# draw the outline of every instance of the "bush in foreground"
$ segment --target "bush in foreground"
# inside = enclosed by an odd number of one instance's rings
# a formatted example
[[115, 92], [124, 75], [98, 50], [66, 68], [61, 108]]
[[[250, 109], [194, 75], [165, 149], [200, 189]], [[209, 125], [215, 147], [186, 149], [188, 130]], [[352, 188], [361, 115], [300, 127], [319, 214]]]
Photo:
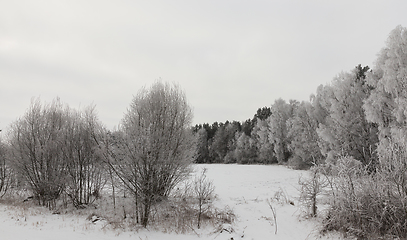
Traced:
[[392, 171], [388, 171], [383, 167], [378, 169], [376, 173], [369, 173], [367, 166], [363, 166], [360, 162], [351, 158], [343, 158], [338, 160], [337, 164], [332, 167], [333, 182], [332, 187], [331, 204], [326, 217], [323, 223], [325, 231], [337, 230], [346, 234], [350, 234], [362, 239], [380, 239], [407, 238], [407, 189], [397, 183], [401, 176], [397, 177], [399, 172], [404, 171], [402, 179], [406, 177], [407, 169], [393, 164]]

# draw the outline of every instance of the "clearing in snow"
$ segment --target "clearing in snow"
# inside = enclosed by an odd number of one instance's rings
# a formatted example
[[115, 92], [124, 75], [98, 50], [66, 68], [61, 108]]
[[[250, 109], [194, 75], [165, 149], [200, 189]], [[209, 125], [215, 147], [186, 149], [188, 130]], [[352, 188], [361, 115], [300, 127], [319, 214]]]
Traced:
[[49, 240], [53, 239], [64, 240], [80, 239], [93, 240], [115, 239], [119, 240], [126, 239], [177, 239], [184, 240], [207, 239], [232, 240], [243, 239], [341, 239], [338, 235], [331, 234], [324, 236], [319, 235], [319, 225], [317, 219], [305, 219], [298, 201], [299, 192], [298, 179], [301, 175], [306, 176], [308, 171], [293, 170], [283, 166], [271, 165], [247, 165], [202, 164], [194, 166], [196, 173], [203, 168], [207, 168], [207, 178], [213, 181], [217, 197], [214, 204], [223, 207], [228, 206], [236, 214], [236, 220], [231, 224], [224, 224], [221, 229], [206, 228], [192, 231], [188, 234], [163, 233], [146, 229], [138, 229], [138, 231], [127, 231], [119, 228], [111, 229], [105, 220], [94, 217], [86, 219], [86, 216], [69, 214], [53, 214], [43, 207], [33, 207], [0, 205], [0, 225], [1, 239], [34, 239]]

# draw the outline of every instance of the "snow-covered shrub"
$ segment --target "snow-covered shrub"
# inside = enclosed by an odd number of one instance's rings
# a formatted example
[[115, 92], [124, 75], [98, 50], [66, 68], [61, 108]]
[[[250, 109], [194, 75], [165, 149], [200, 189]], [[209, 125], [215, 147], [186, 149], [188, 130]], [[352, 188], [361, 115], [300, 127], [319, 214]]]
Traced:
[[[152, 210], [151, 221], [149, 227], [164, 232], [189, 233], [194, 232], [199, 223], [199, 228], [211, 227], [217, 229], [224, 224], [229, 224], [233, 223], [235, 219], [235, 215], [231, 209], [227, 206], [222, 208], [216, 206], [212, 204], [206, 204], [204, 211], [199, 206], [199, 202], [192, 192], [190, 191], [186, 194], [183, 189], [169, 197], [166, 201], [163, 201], [155, 205]], [[199, 220], [199, 215], [201, 216]]]
[[150, 227], [166, 232], [187, 233], [195, 230], [195, 228], [210, 227], [217, 229], [224, 224], [232, 224], [235, 219], [235, 215], [231, 209], [227, 206], [222, 208], [215, 206], [214, 202], [216, 198], [215, 188], [212, 182], [206, 176], [206, 171], [205, 167], [201, 172], [196, 174], [196, 176], [182, 183], [166, 200], [154, 205], [152, 212], [152, 215]]
[[300, 177], [299, 181], [300, 189], [300, 195], [299, 200], [302, 206], [305, 207], [307, 214], [313, 217], [317, 217], [317, 205], [319, 196], [324, 193], [324, 190], [328, 185], [327, 181], [321, 173], [323, 169], [319, 166], [315, 166], [310, 169], [310, 176], [306, 178]]
[[332, 166], [331, 173], [335, 178], [333, 185], [331, 207], [329, 208], [327, 216], [324, 222], [324, 226], [326, 230], [336, 230], [357, 235], [361, 235], [356, 229], [355, 224], [360, 225], [362, 219], [359, 211], [358, 211], [361, 190], [364, 183], [361, 176], [365, 176], [362, 165], [358, 161], [348, 157], [343, 157], [337, 161], [336, 165]]
[[196, 176], [192, 183], [192, 190], [193, 196], [196, 200], [198, 208], [198, 220], [197, 226], [199, 230], [200, 226], [200, 225], [202, 217], [208, 210], [211, 206], [211, 202], [215, 197], [214, 191], [215, 189], [213, 182], [208, 179], [207, 180], [206, 173], [207, 169], [205, 168], [201, 171], [200, 175]]
[[[407, 215], [406, 208], [407, 204], [406, 183], [403, 190], [396, 182], [395, 173], [390, 172], [380, 167], [376, 173], [370, 173], [359, 161], [346, 157], [338, 160], [336, 165], [332, 167], [332, 173], [334, 176], [331, 205], [324, 221], [324, 231], [335, 230], [356, 236], [363, 239], [392, 238], [407, 238]], [[395, 164], [392, 169], [396, 172], [398, 167]], [[406, 174], [407, 169], [403, 168]]]

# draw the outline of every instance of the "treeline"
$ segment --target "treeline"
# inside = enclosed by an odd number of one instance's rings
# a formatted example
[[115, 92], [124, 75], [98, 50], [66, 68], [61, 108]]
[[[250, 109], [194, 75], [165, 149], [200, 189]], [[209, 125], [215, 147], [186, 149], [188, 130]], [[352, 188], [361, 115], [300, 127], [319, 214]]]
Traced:
[[[273, 163], [273, 160], [266, 157], [260, 161], [257, 156], [257, 147], [250, 137], [257, 131], [256, 127], [258, 121], [262, 121], [268, 118], [271, 113], [271, 109], [269, 107], [265, 107], [258, 110], [253, 119], [249, 119], [242, 123], [237, 121], [220, 123], [216, 122], [211, 125], [207, 124], [198, 124], [193, 127], [193, 131], [197, 139], [197, 147], [195, 159], [196, 163], [244, 163], [242, 164], [259, 162], [266, 163]], [[242, 151], [245, 149], [243, 154], [235, 154], [235, 151]]]
[[308, 168], [312, 165], [311, 178], [300, 182], [302, 189], [301, 195], [307, 207], [311, 208], [311, 216], [316, 216], [317, 210], [318, 194], [323, 194], [329, 198], [325, 200], [330, 206], [325, 211], [323, 223], [323, 231], [338, 231], [355, 236], [359, 239], [407, 239], [407, 58], [407, 29], [398, 25], [390, 34], [385, 46], [379, 53], [373, 69], [359, 65], [349, 71], [339, 73], [330, 84], [318, 86], [315, 94], [310, 96], [310, 101], [299, 102], [294, 100], [287, 102], [281, 99], [276, 100], [270, 107], [258, 110], [267, 113], [265, 118], [256, 117], [243, 123], [227, 122], [225, 124], [197, 125], [194, 129], [197, 141], [197, 162], [248, 163], [274, 163], [287, 164], [296, 168]]
[[378, 124], [367, 121], [364, 108], [364, 103], [369, 97], [375, 88], [368, 84], [367, 74], [371, 72], [369, 66], [362, 67], [360, 64], [350, 71], [338, 74], [330, 84], [319, 86], [315, 95], [311, 95], [310, 101], [301, 101], [291, 100], [287, 102], [281, 99], [276, 100], [270, 107], [259, 108], [253, 118], [242, 122], [235, 121], [222, 123], [204, 124], [198, 124], [193, 129], [197, 139], [197, 152], [195, 162], [200, 163], [229, 163], [252, 164], [256, 163], [267, 164], [277, 163], [290, 165], [297, 168], [306, 168], [326, 160], [331, 161], [343, 155], [349, 155], [373, 167], [377, 162], [376, 150], [378, 141]]

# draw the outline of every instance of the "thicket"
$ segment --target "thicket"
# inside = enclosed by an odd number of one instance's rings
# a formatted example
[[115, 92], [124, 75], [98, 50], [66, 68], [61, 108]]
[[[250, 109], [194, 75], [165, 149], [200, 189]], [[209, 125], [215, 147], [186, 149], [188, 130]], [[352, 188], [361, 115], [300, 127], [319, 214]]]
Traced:
[[[7, 153], [2, 160], [2, 182], [9, 186], [29, 189], [32, 198], [38, 201], [40, 205], [46, 206], [51, 209], [55, 208], [56, 200], [63, 195], [68, 197], [73, 204], [78, 207], [84, 204], [88, 204], [97, 198], [104, 183], [102, 178], [103, 168], [102, 160], [97, 151], [97, 140], [100, 136], [101, 125], [98, 121], [92, 105], [81, 112], [62, 104], [58, 98], [49, 104], [43, 105], [39, 99], [35, 99], [31, 104], [24, 116], [12, 123], [6, 135], [7, 141], [2, 145], [3, 151]], [[11, 176], [15, 180], [14, 184], [10, 185]]]
[[[221, 222], [221, 214], [227, 214], [231, 219], [233, 214], [214, 207], [209, 210], [208, 206], [214, 195], [214, 186], [205, 176], [205, 172], [191, 184], [193, 190], [184, 201], [177, 195], [172, 194], [175, 187], [190, 177], [195, 143], [191, 129], [192, 110], [188, 104], [184, 93], [178, 86], [160, 82], [156, 82], [150, 89], [142, 88], [134, 98], [127, 113], [125, 114], [119, 129], [113, 132], [107, 131], [98, 119], [93, 106], [80, 110], [73, 109], [56, 99], [48, 104], [43, 104], [39, 99], [33, 99], [30, 106], [24, 115], [12, 123], [6, 134], [6, 138], [0, 142], [0, 198], [11, 188], [16, 191], [25, 192], [25, 201], [32, 200], [56, 212], [60, 211], [61, 207], [67, 208], [69, 204], [77, 209], [92, 207], [95, 202], [101, 203], [102, 191], [111, 190], [113, 201], [113, 208], [118, 212], [122, 211], [121, 207], [116, 208], [116, 200], [131, 197], [133, 201], [131, 210], [126, 210], [123, 206], [123, 219], [131, 215], [135, 225], [144, 227], [168, 220], [165, 214], [168, 204], [172, 204], [172, 211], [180, 224], [171, 227], [183, 231], [192, 225], [181, 226], [187, 218], [186, 214], [191, 214], [198, 228], [205, 222]], [[116, 195], [123, 192], [123, 197]]]
[[[399, 26], [390, 33], [385, 47], [378, 56], [375, 69], [368, 71], [363, 68], [359, 68], [359, 74], [355, 74], [357, 81], [353, 83], [352, 87], [358, 86], [359, 91], [350, 91], [348, 98], [354, 101], [353, 106], [357, 105], [358, 109], [351, 111], [352, 115], [347, 115], [351, 102], [341, 107], [336, 105], [342, 101], [338, 94], [332, 100], [326, 104], [332, 107], [328, 119], [319, 129], [319, 133], [323, 139], [323, 154], [328, 157], [325, 162], [318, 164], [313, 176], [302, 182], [302, 195], [314, 216], [316, 212], [316, 193], [321, 192], [328, 193], [330, 202], [323, 223], [324, 231], [334, 230], [355, 236], [361, 239], [407, 239], [407, 140], [406, 136], [407, 130], [406, 120], [407, 116], [406, 106], [407, 98], [406, 84], [407, 80], [407, 29]], [[347, 81], [340, 81], [334, 86], [343, 86]], [[360, 96], [361, 101], [357, 102], [355, 96]], [[343, 72], [340, 76], [347, 78]], [[342, 136], [341, 131], [348, 134]], [[349, 143], [341, 145], [337, 143]], [[323, 190], [318, 188], [324, 186]], [[333, 91], [338, 91], [338, 87]], [[330, 126], [330, 122], [335, 124]]]

